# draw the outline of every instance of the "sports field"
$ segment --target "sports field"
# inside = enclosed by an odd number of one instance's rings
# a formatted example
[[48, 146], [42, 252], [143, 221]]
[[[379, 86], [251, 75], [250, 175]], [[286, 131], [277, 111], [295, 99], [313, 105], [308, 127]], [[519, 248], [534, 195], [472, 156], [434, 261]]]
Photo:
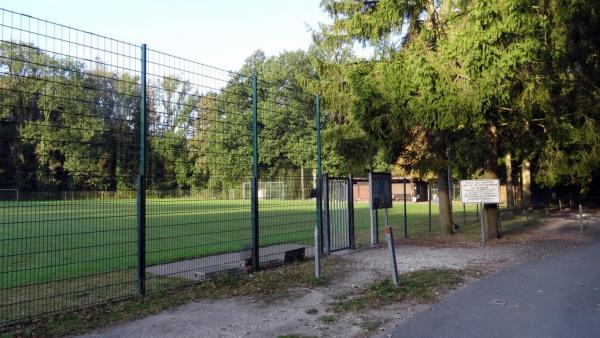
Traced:
[[[2, 264], [3, 280], [8, 281], [10, 286], [14, 286], [136, 267], [137, 245], [136, 200], [79, 200], [75, 201], [19, 202], [2, 202]], [[147, 266], [185, 258], [211, 255], [224, 252], [238, 251], [251, 243], [251, 223], [250, 204], [248, 200], [223, 201], [180, 199], [148, 199], [147, 204], [147, 238], [146, 242]], [[308, 241], [312, 239], [312, 227], [316, 218], [314, 201], [261, 201], [261, 245], [285, 242]]]
[[[135, 294], [135, 273], [137, 253], [136, 203], [133, 199], [86, 199], [67, 201], [0, 201], [0, 232], [2, 244], [0, 255], [0, 295], [6, 302], [0, 308], [0, 323], [50, 310], [59, 310]], [[197, 200], [190, 198], [170, 198], [156, 199], [148, 198], [147, 203], [147, 216], [146, 261], [148, 266], [230, 252], [235, 253], [250, 246], [251, 240], [250, 200]], [[300, 200], [260, 200], [260, 245], [265, 246], [284, 243], [313, 246], [313, 228], [316, 221], [316, 204], [314, 199]], [[407, 204], [409, 236], [428, 234], [428, 203]], [[368, 244], [370, 240], [368, 205], [364, 203], [355, 203], [356, 238], [359, 246]], [[397, 204], [390, 211], [390, 224], [395, 227], [397, 239], [402, 235], [403, 213], [402, 204]], [[172, 285], [181, 282], [176, 279], [148, 274], [149, 286]], [[432, 208], [434, 233], [439, 232], [436, 204]], [[457, 204], [455, 216], [457, 223], [462, 222], [462, 206]], [[474, 207], [468, 207], [467, 221], [475, 221]], [[383, 240], [383, 226], [380, 226], [380, 240]]]
[[[13, 287], [27, 284], [136, 267], [137, 245], [136, 210], [135, 200], [98, 200], [91, 200], [29, 202], [1, 202], [2, 275], [3, 287], [9, 286]], [[147, 266], [187, 258], [205, 256], [228, 252], [236, 252], [251, 244], [251, 217], [249, 200], [197, 200], [181, 198], [177, 199], [147, 199]], [[315, 200], [304, 200], [261, 200], [259, 204], [260, 210], [260, 246], [283, 243], [313, 244], [312, 230], [316, 220]], [[407, 204], [409, 231], [410, 235], [427, 233], [428, 229], [428, 207], [426, 203]], [[355, 214], [357, 237], [360, 244], [368, 244], [369, 228], [368, 206], [364, 203], [355, 203]], [[390, 224], [395, 226], [399, 238], [403, 222], [403, 207], [398, 203], [390, 212]], [[434, 203], [432, 207], [433, 219], [433, 232], [438, 231], [437, 220], [437, 207]], [[457, 205], [455, 218], [459, 224], [462, 220], [462, 206]], [[474, 207], [467, 207], [469, 221], [474, 217]]]

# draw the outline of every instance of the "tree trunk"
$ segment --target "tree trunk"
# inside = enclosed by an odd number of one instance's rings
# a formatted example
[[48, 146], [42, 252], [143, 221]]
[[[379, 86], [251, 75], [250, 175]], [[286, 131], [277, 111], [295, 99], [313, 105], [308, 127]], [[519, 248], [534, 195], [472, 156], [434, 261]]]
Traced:
[[305, 180], [304, 167], [303, 164], [300, 168], [300, 172], [301, 188], [301, 199], [304, 200], [305, 198]]
[[440, 221], [441, 233], [445, 235], [449, 235], [454, 233], [452, 224], [452, 220], [450, 210], [450, 205], [449, 192], [447, 170], [443, 169], [438, 172], [438, 189], [439, 211], [439, 217]]
[[433, 30], [436, 34], [437, 36], [438, 26], [438, 16], [436, 8], [436, 5], [434, 0], [430, 0], [425, 3], [425, 7], [427, 12], [427, 16], [428, 16], [426, 23], [429, 29]]
[[[497, 163], [498, 159], [497, 148], [498, 138], [496, 125], [491, 124], [486, 127], [486, 150], [484, 166], [484, 178], [489, 179], [498, 179], [497, 170]], [[497, 208], [497, 204], [484, 204], [484, 217], [486, 217], [486, 222], [487, 227], [484, 236], [485, 240], [497, 238], [499, 234], [498, 229]]]
[[450, 221], [452, 225], [454, 230], [458, 229], [458, 225], [454, 223], [453, 216], [453, 202], [455, 195], [455, 189], [454, 184], [452, 180], [452, 174], [451, 167], [450, 163], [451, 159], [450, 153], [447, 151], [447, 158], [448, 156], [447, 165], [447, 177], [449, 196], [449, 213]]
[[522, 184], [522, 206], [525, 208], [531, 208], [532, 204], [531, 197], [531, 175], [530, 160], [526, 159], [522, 161], [521, 171], [522, 169], [522, 180], [521, 178]]
[[507, 201], [507, 208], [509, 209], [513, 209], [515, 205], [514, 200], [513, 188], [512, 169], [512, 160], [511, 153], [507, 152], [505, 156], [506, 176]]

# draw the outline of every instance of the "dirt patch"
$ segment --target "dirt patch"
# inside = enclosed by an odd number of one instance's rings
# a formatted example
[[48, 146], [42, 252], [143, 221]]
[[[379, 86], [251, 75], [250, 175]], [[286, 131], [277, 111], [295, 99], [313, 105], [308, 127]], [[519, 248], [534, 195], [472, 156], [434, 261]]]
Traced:
[[[336, 273], [329, 278], [327, 285], [289, 289], [283, 296], [265, 301], [255, 296], [241, 296], [223, 299], [197, 301], [153, 316], [90, 333], [85, 337], [118, 337], [122, 336], [145, 337], [232, 337], [323, 336], [336, 337], [386, 335], [396, 326], [416, 313], [428, 309], [430, 305], [407, 299], [377, 308], [363, 308], [359, 311], [335, 313], [332, 308], [332, 304], [356, 295], [375, 283], [380, 282], [388, 276], [387, 252], [385, 247], [376, 247], [330, 258], [334, 262]], [[421, 242], [399, 240], [397, 246], [397, 260], [399, 272], [403, 273], [428, 269], [447, 269], [465, 271], [463, 285], [483, 276], [567, 248], [600, 239], [599, 214], [588, 214], [587, 229], [581, 234], [575, 215], [558, 215], [538, 220], [536, 224], [483, 245], [479, 243], [467, 243], [462, 245], [438, 243], [431, 245]], [[449, 288], [436, 290], [435, 299], [428, 301], [433, 302], [449, 292]]]

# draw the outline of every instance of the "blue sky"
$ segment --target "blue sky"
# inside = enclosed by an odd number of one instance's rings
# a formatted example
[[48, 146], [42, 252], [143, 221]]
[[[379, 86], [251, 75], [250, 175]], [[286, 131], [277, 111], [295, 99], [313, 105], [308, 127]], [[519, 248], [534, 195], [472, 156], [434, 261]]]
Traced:
[[237, 70], [243, 63], [244, 59], [257, 49], [262, 49], [269, 55], [274, 55], [285, 50], [306, 49], [312, 41], [307, 26], [316, 28], [319, 22], [331, 22], [319, 6], [319, 0], [135, 0], [96, 0], [92, 1], [78, 0], [0, 0], [0, 7], [98, 34], [137, 44], [146, 43], [150, 48], [229, 70]]

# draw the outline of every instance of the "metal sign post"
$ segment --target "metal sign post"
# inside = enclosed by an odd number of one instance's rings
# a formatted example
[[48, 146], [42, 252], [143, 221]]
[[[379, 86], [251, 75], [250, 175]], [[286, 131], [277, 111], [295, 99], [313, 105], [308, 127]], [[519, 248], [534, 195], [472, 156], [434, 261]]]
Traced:
[[377, 228], [375, 217], [376, 217], [375, 212], [376, 209], [374, 209], [371, 196], [373, 191], [372, 177], [372, 173], [370, 171], [369, 174], [369, 196], [370, 194], [369, 203], [370, 227], [371, 231], [371, 245], [375, 245], [378, 241], [377, 236], [377, 231], [376, 226]]
[[373, 210], [375, 223], [374, 232], [375, 243], [379, 243], [379, 226], [378, 213], [378, 209], [375, 209]]
[[375, 218], [375, 210], [372, 209], [370, 205], [369, 210], [370, 219], [371, 239], [371, 245], [375, 245], [377, 242], [377, 234]]

